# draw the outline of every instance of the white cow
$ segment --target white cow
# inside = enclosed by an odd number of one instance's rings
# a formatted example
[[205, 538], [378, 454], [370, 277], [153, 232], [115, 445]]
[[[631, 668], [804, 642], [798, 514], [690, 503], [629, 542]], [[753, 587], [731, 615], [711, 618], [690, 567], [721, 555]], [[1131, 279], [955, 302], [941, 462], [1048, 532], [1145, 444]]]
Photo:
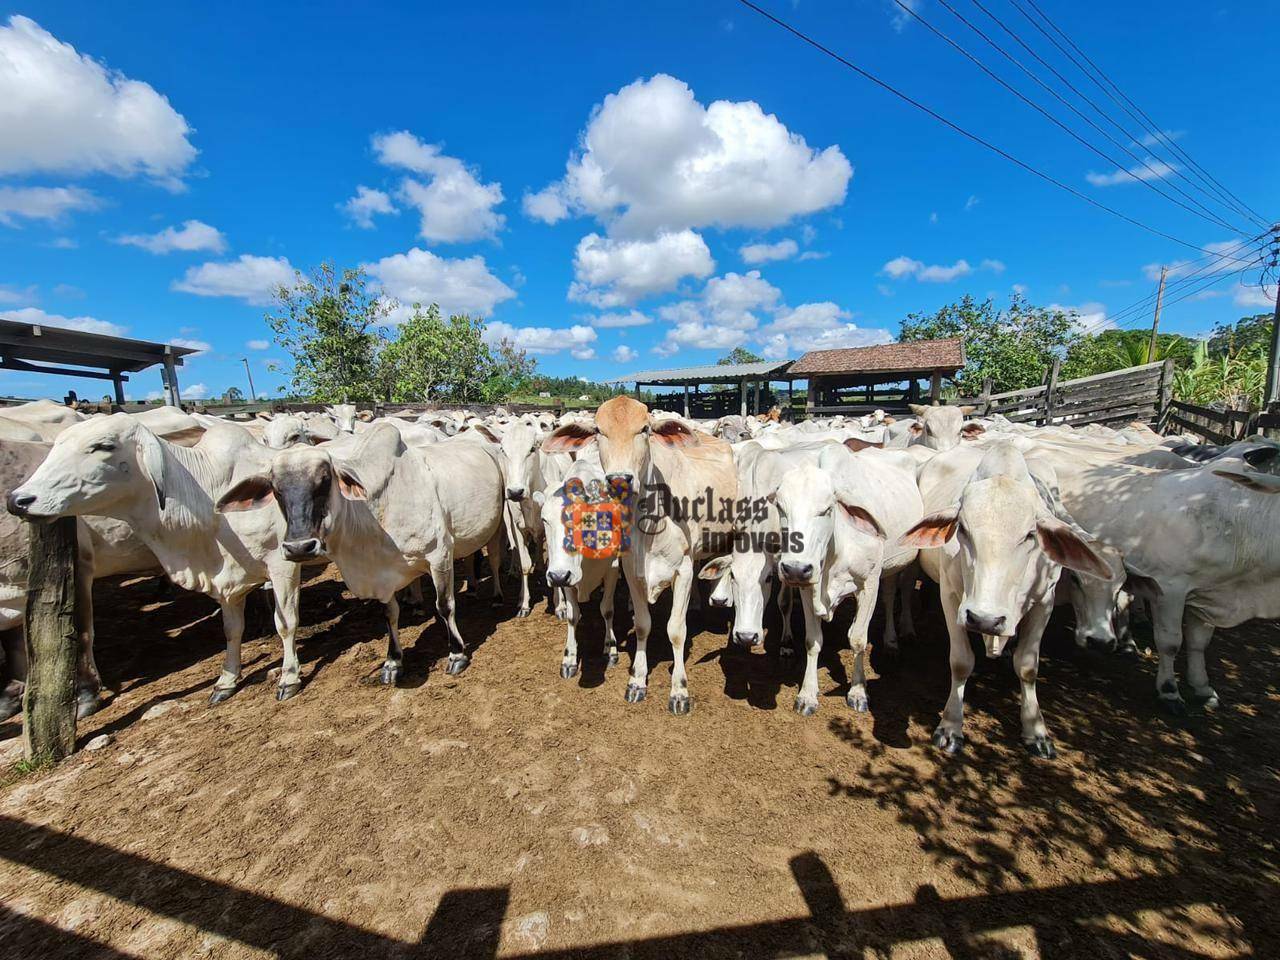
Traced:
[[[397, 430], [388, 424], [374, 424], [340, 457], [321, 446], [291, 448], [278, 452], [267, 468], [240, 481], [219, 500], [218, 509], [233, 516], [283, 515], [287, 530], [280, 543], [283, 560], [295, 565], [327, 557], [336, 563], [349, 590], [358, 597], [377, 599], [386, 606], [389, 640], [381, 681], [392, 685], [401, 674], [403, 653], [399, 641], [397, 592], [429, 573], [435, 586], [437, 610], [450, 640], [448, 674], [461, 673], [471, 660], [454, 618], [454, 558], [464, 558], [489, 545], [493, 570], [498, 570], [502, 509], [501, 475], [494, 457], [478, 444], [455, 440], [419, 448], [406, 447]], [[495, 600], [501, 600], [501, 582], [494, 573]], [[276, 501], [280, 509], [260, 509]]]
[[548, 484], [543, 471], [544, 456], [540, 449], [544, 433], [537, 427], [522, 420], [509, 423], [503, 432], [499, 447], [499, 460], [504, 479], [510, 530], [509, 535], [518, 562], [521, 579], [521, 591], [517, 617], [527, 617], [531, 610], [531, 596], [529, 582], [536, 560], [541, 558], [545, 538], [537, 495], [546, 493]]
[[975, 661], [967, 632], [982, 633], [988, 657], [998, 658], [1009, 638], [1018, 635], [1013, 665], [1021, 683], [1022, 740], [1032, 755], [1049, 758], [1057, 755], [1038, 704], [1036, 689], [1040, 641], [1052, 610], [1056, 585], [1063, 566], [1094, 577], [1110, 579], [1110, 569], [1071, 525], [1053, 515], [1047, 463], [1036, 465], [1042, 476], [1038, 484], [1022, 454], [1009, 442], [997, 442], [982, 450], [963, 446], [938, 455], [921, 469], [919, 483], [927, 515], [900, 539], [901, 544], [919, 548], [921, 568], [939, 583], [944, 617], [950, 637], [951, 692], [932, 743], [951, 754], [963, 748], [963, 701], [965, 686]]
[[126, 522], [153, 553], [171, 580], [179, 586], [210, 596], [220, 605], [227, 644], [224, 666], [209, 699], [214, 705], [233, 695], [240, 680], [245, 598], [255, 587], [270, 581], [275, 599], [275, 620], [285, 651], [276, 699], [289, 699], [302, 688], [294, 638], [298, 621], [299, 570], [279, 557], [279, 538], [285, 526], [276, 511], [224, 517], [215, 511], [215, 501], [242, 476], [264, 468], [270, 455], [243, 430], [233, 426], [210, 426], [195, 447], [168, 444], [128, 414], [115, 414], [72, 425], [56, 439], [48, 456], [27, 482], [8, 494], [8, 511], [25, 519], [73, 515], [108, 516]]
[[[549, 587], [563, 591], [566, 604], [567, 636], [560, 669], [560, 676], [567, 679], [576, 676], [580, 665], [577, 637], [581, 604], [589, 599], [598, 587], [603, 589], [600, 609], [604, 624], [604, 646], [607, 668], [618, 664], [618, 648], [613, 626], [614, 600], [620, 565], [616, 559], [590, 559], [566, 548], [566, 528], [563, 517], [565, 501], [563, 481], [555, 490], [537, 492], [532, 496], [540, 509], [540, 523], [544, 527], [548, 558], [546, 579]], [[575, 478], [586, 485], [596, 481], [605, 483], [605, 475], [600, 465], [584, 458], [574, 463], [565, 479]]]

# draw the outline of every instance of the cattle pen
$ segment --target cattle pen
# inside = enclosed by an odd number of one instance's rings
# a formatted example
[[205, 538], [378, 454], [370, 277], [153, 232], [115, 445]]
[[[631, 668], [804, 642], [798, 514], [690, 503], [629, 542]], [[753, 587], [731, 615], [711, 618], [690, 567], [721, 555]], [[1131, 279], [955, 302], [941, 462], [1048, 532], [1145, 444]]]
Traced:
[[[749, 957], [1010, 958], [1266, 956], [1280, 936], [1269, 898], [1280, 885], [1280, 866], [1269, 826], [1280, 807], [1278, 624], [1263, 619], [1220, 631], [1211, 655], [1218, 702], [1171, 717], [1151, 691], [1158, 660], [1152, 624], [1135, 621], [1133, 651], [1113, 652], [1079, 644], [1071, 613], [1055, 613], [1040, 648], [1040, 703], [1051, 718], [1058, 759], [1029, 756], [1019, 738], [1020, 694], [1007, 657], [980, 659], [966, 689], [966, 751], [952, 757], [929, 743], [948, 698], [951, 650], [938, 587], [921, 574], [905, 593], [917, 617], [895, 651], [884, 644], [885, 610], [871, 617], [866, 713], [845, 705], [861, 666], [849, 644], [855, 613], [847, 603], [821, 628], [818, 712], [808, 717], [792, 708], [804, 681], [804, 656], [783, 653], [783, 611], [769, 603], [758, 647], [734, 643], [735, 611], [716, 605], [707, 582], [689, 613], [684, 659], [697, 706], [689, 716], [670, 716], [664, 687], [676, 656], [665, 628], [674, 604], [669, 594], [654, 604], [647, 659], [653, 692], [637, 703], [624, 696], [636, 643], [635, 611], [621, 585], [611, 623], [622, 652], [612, 664], [603, 605], [585, 604], [577, 630], [580, 669], [556, 675], [567, 633], [546, 580], [536, 576], [530, 615], [515, 615], [521, 572], [485, 560], [458, 567], [457, 625], [468, 644], [470, 666], [455, 674], [441, 609], [403, 597], [397, 630], [404, 661], [394, 683], [385, 683], [388, 628], [383, 603], [362, 596], [334, 565], [302, 567], [296, 636], [300, 689], [282, 698], [278, 609], [256, 588], [245, 605], [238, 688], [221, 703], [208, 702], [227, 647], [218, 603], [143, 569], [94, 580], [95, 656], [104, 686], [100, 709], [74, 723], [75, 753], [54, 766], [25, 761], [20, 717], [0, 723], [0, 937], [14, 957], [123, 958], [712, 958]], [[989, 429], [1119, 431], [1134, 422], [1223, 444], [1273, 427], [1272, 415], [1236, 416], [1171, 400], [1169, 364], [1155, 363], [1070, 381], [1052, 366], [1036, 388], [961, 396], [938, 380], [939, 406], [964, 407]], [[573, 427], [589, 415], [506, 407], [469, 410], [471, 433], [543, 418]], [[847, 386], [810, 419], [859, 421], [864, 385]], [[894, 394], [901, 416], [929, 401], [932, 372]], [[368, 413], [409, 432], [430, 409], [389, 405]], [[747, 389], [724, 382], [730, 417]], [[787, 365], [735, 376], [790, 377]], [[251, 406], [229, 424], [257, 426]], [[322, 404], [292, 409], [321, 417]]]

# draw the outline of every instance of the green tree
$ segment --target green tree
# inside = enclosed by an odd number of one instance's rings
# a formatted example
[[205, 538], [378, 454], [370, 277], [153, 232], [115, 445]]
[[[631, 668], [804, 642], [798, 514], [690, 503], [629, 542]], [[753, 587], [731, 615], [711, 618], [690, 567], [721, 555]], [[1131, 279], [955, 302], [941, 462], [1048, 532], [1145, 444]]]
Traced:
[[244, 401], [244, 394], [237, 386], [230, 386], [225, 393], [224, 398], [227, 403], [239, 403]]
[[1208, 356], [1219, 358], [1230, 355], [1248, 355], [1254, 352], [1264, 354], [1268, 352], [1272, 333], [1273, 315], [1268, 313], [1241, 318], [1233, 324], [1216, 324], [1209, 337], [1207, 345]]
[[508, 338], [502, 338], [491, 350], [491, 363], [489, 371], [482, 388], [482, 393], [485, 400], [491, 402], [506, 399], [526, 389], [536, 371], [536, 360]]
[[728, 354], [717, 361], [717, 365], [734, 365], [761, 362], [764, 358], [740, 346], [735, 348]]
[[464, 315], [442, 318], [438, 305], [432, 304], [425, 309], [415, 303], [410, 319], [402, 324], [382, 351], [379, 363], [379, 377], [384, 397], [393, 402], [409, 403], [435, 400], [469, 402], [481, 399], [481, 387], [491, 365], [489, 350], [483, 339], [483, 324]]
[[1196, 342], [1176, 334], [1158, 334], [1155, 355], [1150, 354], [1150, 332], [1146, 330], [1114, 330], [1103, 331], [1095, 335], [1079, 337], [1071, 344], [1062, 368], [1062, 376], [1067, 379], [1097, 374], [1172, 358], [1179, 368], [1191, 365]]
[[396, 305], [370, 292], [367, 278], [362, 269], [336, 271], [331, 263], [324, 262], [308, 278], [298, 273], [293, 288], [281, 286], [275, 293], [276, 307], [264, 317], [278, 345], [292, 356], [291, 392], [318, 402], [369, 402], [378, 398], [378, 356], [382, 342], [380, 328]]
[[904, 342], [960, 336], [964, 340], [967, 362], [955, 379], [961, 393], [972, 395], [980, 392], [984, 379], [991, 378], [995, 391], [1016, 390], [1041, 383], [1046, 370], [1056, 358], [1063, 356], [1074, 337], [1077, 315], [1058, 309], [1031, 305], [1021, 295], [1013, 294], [1008, 309], [1000, 311], [990, 298], [980, 303], [968, 295], [932, 314], [912, 313], [903, 321], [900, 339]]

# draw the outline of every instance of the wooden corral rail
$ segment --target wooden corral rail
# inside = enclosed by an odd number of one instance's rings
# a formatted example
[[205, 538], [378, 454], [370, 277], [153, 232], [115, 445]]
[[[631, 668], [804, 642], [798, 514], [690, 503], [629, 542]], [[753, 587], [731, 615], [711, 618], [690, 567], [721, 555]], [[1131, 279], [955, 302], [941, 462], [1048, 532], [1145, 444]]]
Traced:
[[1275, 437], [1280, 434], [1280, 412], [1255, 412], [1233, 409], [1219, 410], [1173, 399], [1168, 405], [1163, 421], [1166, 432], [1189, 433], [1211, 443], [1227, 444], [1256, 435]]

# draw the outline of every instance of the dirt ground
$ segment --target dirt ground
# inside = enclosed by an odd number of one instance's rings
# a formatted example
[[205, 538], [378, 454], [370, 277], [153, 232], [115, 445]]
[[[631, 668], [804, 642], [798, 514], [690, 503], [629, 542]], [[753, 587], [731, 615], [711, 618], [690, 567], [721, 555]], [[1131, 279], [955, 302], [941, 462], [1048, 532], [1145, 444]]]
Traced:
[[[1040, 698], [1061, 756], [1052, 763], [1026, 757], [1019, 742], [1016, 686], [1008, 660], [980, 662], [969, 692], [968, 749], [959, 759], [938, 755], [928, 742], [947, 691], [946, 639], [936, 613], [922, 617], [923, 634], [893, 662], [874, 656], [870, 715], [847, 710], [840, 650], [848, 614], [829, 627], [819, 714], [806, 720], [790, 710], [801, 666], [780, 666], [772, 639], [764, 652], [726, 651], [727, 616], [718, 610], [692, 614], [690, 717], [666, 714], [670, 646], [651, 642], [650, 699], [635, 706], [623, 702], [627, 662], [605, 675], [595, 606], [584, 619], [584, 673], [571, 681], [557, 676], [565, 626], [540, 607], [525, 621], [480, 599], [461, 601], [460, 628], [477, 647], [471, 669], [456, 678], [444, 674], [445, 637], [433, 617], [408, 616], [406, 675], [397, 689], [375, 683], [384, 641], [379, 607], [346, 598], [333, 575], [321, 575], [303, 590], [303, 693], [281, 705], [272, 696], [279, 649], [264, 611], [251, 620], [243, 690], [215, 709], [204, 703], [221, 661], [221, 626], [212, 602], [191, 594], [155, 603], [153, 582], [99, 586], [99, 664], [114, 698], [81, 726], [83, 742], [108, 732], [110, 745], [0, 787], [0, 940], [5, 958], [102, 957], [610, 957], [1175, 958], [1280, 956], [1277, 868], [1280, 627], [1256, 623], [1220, 636], [1209, 653], [1221, 708], [1169, 721], [1155, 707], [1152, 660], [1078, 651], [1055, 620], [1042, 663]], [[0, 750], [14, 759], [18, 725], [0, 724]]]

